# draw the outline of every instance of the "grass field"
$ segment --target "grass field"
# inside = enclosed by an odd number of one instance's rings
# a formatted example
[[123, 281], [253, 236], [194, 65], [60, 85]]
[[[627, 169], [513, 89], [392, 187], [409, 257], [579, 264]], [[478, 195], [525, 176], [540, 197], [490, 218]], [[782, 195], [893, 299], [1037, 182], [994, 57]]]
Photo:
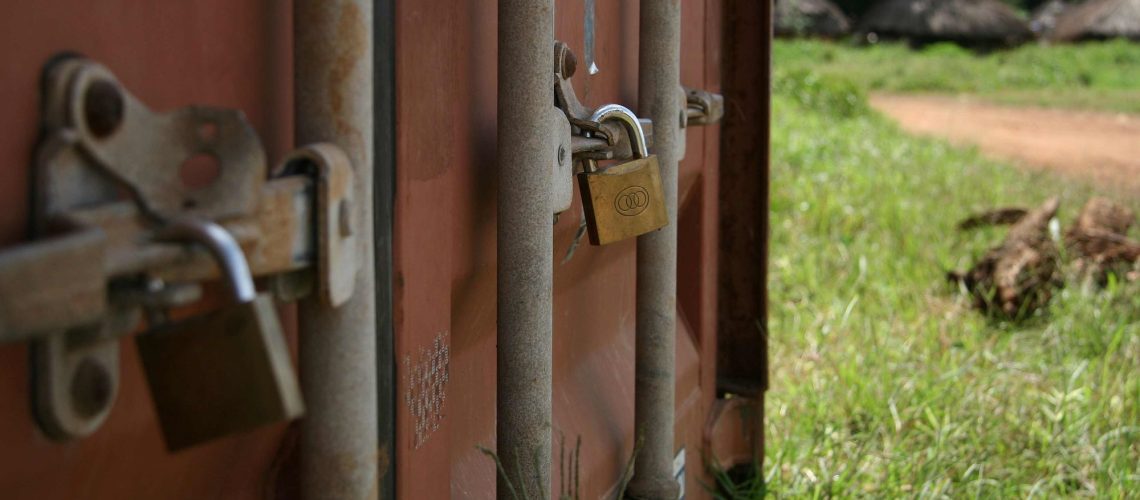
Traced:
[[779, 69], [788, 73], [812, 72], [824, 78], [838, 76], [858, 82], [870, 91], [903, 92], [969, 93], [1003, 103], [1086, 108], [1140, 113], [1140, 44], [1117, 41], [1048, 47], [1030, 44], [1016, 49], [979, 56], [952, 44], [936, 44], [915, 52], [900, 44], [884, 44], [862, 47], [814, 41], [778, 42], [773, 55]]
[[[915, 55], [897, 47], [877, 47], [864, 51], [812, 42], [778, 43], [774, 54], [777, 74], [773, 107], [773, 159], [770, 332], [772, 383], [767, 402], [767, 456], [764, 473], [767, 493], [780, 497], [1087, 497], [1126, 498], [1140, 494], [1140, 285], [1113, 283], [1104, 291], [1073, 282], [1027, 323], [1011, 324], [988, 320], [968, 308], [968, 298], [943, 280], [946, 269], [964, 268], [1005, 233], [1002, 228], [962, 234], [953, 230], [957, 220], [974, 210], [1012, 204], [1032, 205], [1056, 194], [1062, 197], [1061, 223], [1067, 224], [1092, 190], [1042, 174], [1028, 174], [942, 142], [908, 136], [866, 107], [867, 89], [972, 92], [994, 95], [1015, 91], [1010, 82], [1036, 82], [1035, 93], [1059, 89], [1111, 109], [1120, 109], [1079, 89], [1130, 92], [1127, 84], [1140, 85], [1140, 51], [1115, 44], [1009, 53], [1001, 64], [942, 47]], [[1071, 78], [1092, 75], [1086, 87], [1072, 87]], [[1060, 62], [1045, 69], [1036, 66], [1053, 59]], [[1081, 62], [1073, 69], [1062, 61]]]

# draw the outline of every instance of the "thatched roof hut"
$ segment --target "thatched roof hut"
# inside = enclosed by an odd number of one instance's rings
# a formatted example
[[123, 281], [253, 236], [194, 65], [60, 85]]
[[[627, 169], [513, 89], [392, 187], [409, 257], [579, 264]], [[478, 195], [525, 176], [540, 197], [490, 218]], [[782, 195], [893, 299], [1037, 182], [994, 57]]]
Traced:
[[1064, 11], [1070, 7], [1069, 3], [1063, 0], [1048, 0], [1032, 11], [1030, 15], [1030, 28], [1037, 36], [1047, 36], [1052, 32], [1055, 27], [1057, 19]]
[[1012, 8], [999, 0], [882, 0], [872, 6], [862, 20], [858, 31], [869, 34], [873, 33], [880, 38], [902, 38], [917, 44], [941, 41], [951, 41], [973, 46], [1004, 45], [1016, 44], [1031, 38], [1032, 34], [1027, 25]]
[[1081, 4], [1068, 8], [1058, 17], [1050, 38], [1059, 41], [1070, 41], [1094, 39], [1125, 38], [1140, 40], [1140, 0], [1089, 0]]
[[841, 10], [829, 0], [777, 0], [774, 19], [776, 36], [815, 36], [829, 38], [838, 38], [850, 32], [851, 28], [851, 23]]

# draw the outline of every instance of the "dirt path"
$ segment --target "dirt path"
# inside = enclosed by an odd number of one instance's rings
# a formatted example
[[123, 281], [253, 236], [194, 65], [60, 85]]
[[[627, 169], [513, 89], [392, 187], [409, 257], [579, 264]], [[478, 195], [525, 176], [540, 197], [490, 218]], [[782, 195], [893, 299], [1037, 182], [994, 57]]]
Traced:
[[871, 99], [872, 106], [898, 121], [905, 130], [918, 134], [943, 137], [955, 143], [977, 145], [981, 151], [991, 156], [1012, 160], [1026, 167], [1050, 169], [1068, 175], [1089, 179], [1106, 189], [1140, 193], [1140, 116], [1112, 113], [999, 106], [965, 98], [930, 96], [873, 95]]

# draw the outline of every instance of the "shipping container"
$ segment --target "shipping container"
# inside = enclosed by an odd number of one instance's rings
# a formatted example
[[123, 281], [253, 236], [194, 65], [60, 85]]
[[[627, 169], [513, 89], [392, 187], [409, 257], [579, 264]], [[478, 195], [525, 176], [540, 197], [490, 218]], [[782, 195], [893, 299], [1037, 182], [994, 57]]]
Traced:
[[[158, 2], [47, 0], [9, 3], [1, 20], [0, 145], [0, 291], [0, 396], [0, 497], [12, 499], [309, 498], [509, 498], [496, 459], [519, 497], [615, 498], [631, 470], [650, 475], [651, 450], [669, 450], [669, 474], [683, 498], [712, 498], [717, 484], [710, 470], [758, 467], [763, 454], [762, 423], [766, 370], [766, 298], [770, 4], [740, 0], [595, 1], [313, 0], [211, 0]], [[155, 397], [157, 372], [179, 368], [144, 364], [146, 329], [231, 305], [226, 286], [207, 282], [203, 299], [164, 311], [144, 307], [118, 338], [103, 339], [96, 374], [81, 355], [52, 373], [45, 358], [88, 349], [87, 338], [68, 327], [18, 339], [15, 310], [99, 267], [99, 255], [82, 250], [146, 246], [103, 227], [101, 244], [58, 257], [74, 269], [51, 264], [45, 241], [59, 241], [57, 202], [74, 211], [144, 198], [135, 215], [144, 235], [184, 213], [221, 222], [243, 209], [193, 206], [194, 190], [229, 181], [227, 149], [203, 165], [177, 157], [172, 165], [191, 195], [179, 206], [132, 183], [167, 165], [153, 159], [182, 133], [139, 117], [136, 101], [160, 114], [191, 106], [238, 110], [193, 140], [229, 142], [247, 121], [264, 156], [267, 177], [297, 148], [327, 140], [344, 152], [356, 176], [336, 222], [358, 261], [325, 259], [321, 215], [295, 207], [297, 228], [261, 227], [294, 239], [279, 243], [238, 238], [262, 292], [277, 291], [277, 310], [304, 401], [306, 415], [176, 449], [160, 422]], [[589, 132], [576, 122], [564, 142], [531, 124], [567, 120], [555, 106], [561, 73], [586, 111], [617, 103], [645, 118], [661, 116], [666, 97], [645, 93], [670, 75], [668, 59], [675, 56], [677, 117], [645, 127], [666, 183], [675, 176], [676, 211], [664, 230], [595, 247], [581, 231], [584, 209], [577, 178], [557, 168], [587, 168], [586, 157], [630, 156], [604, 140], [618, 130], [631, 150], [628, 128]], [[643, 361], [644, 386], [637, 377], [639, 314], [645, 330], [674, 323], [672, 360]], [[641, 415], [670, 427], [637, 428], [634, 408], [662, 379], [672, 382], [672, 415]], [[54, 187], [69, 164], [94, 171], [111, 189], [98, 196]], [[340, 309], [321, 301], [324, 274], [347, 268], [352, 295]], [[516, 193], [527, 181], [571, 186], [573, 204], [555, 218], [549, 194]], [[107, 288], [88, 292], [120, 306], [131, 281], [94, 273]], [[646, 249], [676, 233], [676, 273]], [[319, 203], [320, 175], [290, 192], [294, 203]], [[229, 391], [257, 391], [253, 363], [237, 371]], [[49, 414], [70, 411], [91, 429], [53, 428]], [[182, 276], [217, 276], [217, 271], [171, 271], [145, 286], [177, 284]], [[503, 116], [502, 111], [535, 109], [531, 94], [544, 98], [553, 115]], [[63, 325], [79, 307], [62, 296], [50, 305]], [[319, 282], [299, 304], [286, 290], [307, 279]], [[322, 248], [316, 255], [253, 256], [258, 251]], [[168, 267], [211, 257], [185, 246]], [[110, 98], [97, 94], [104, 69], [118, 83]], [[199, 413], [162, 417], [197, 422], [214, 404], [203, 396]], [[548, 442], [534, 449], [502, 449], [538, 435]], [[569, 66], [555, 48], [561, 41], [577, 63]], [[135, 149], [99, 148], [121, 138]], [[204, 364], [202, 380], [225, 371]], [[90, 85], [59, 76], [94, 75]], [[675, 280], [675, 291], [646, 287]], [[517, 211], [526, 198], [545, 202]], [[548, 276], [528, 274], [534, 261]], [[59, 130], [78, 127], [80, 140]], [[631, 469], [634, 453], [648, 461]], [[98, 120], [115, 119], [105, 134]], [[534, 144], [558, 146], [534, 153]]]

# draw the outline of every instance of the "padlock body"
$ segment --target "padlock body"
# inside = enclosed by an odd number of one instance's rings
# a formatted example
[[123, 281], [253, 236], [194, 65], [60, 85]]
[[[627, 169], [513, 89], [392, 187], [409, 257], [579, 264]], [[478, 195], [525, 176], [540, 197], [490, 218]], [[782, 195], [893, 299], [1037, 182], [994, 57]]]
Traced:
[[590, 242], [594, 245], [603, 245], [641, 235], [664, 227], [669, 222], [665, 204], [658, 161], [654, 154], [647, 157], [619, 164], [600, 171], [578, 173], [578, 180]]
[[138, 337], [136, 341], [168, 450], [175, 451], [231, 434], [249, 430], [267, 424], [294, 419], [303, 414], [303, 403], [296, 375], [271, 297], [262, 293], [252, 302], [228, 307], [161, 326]]

